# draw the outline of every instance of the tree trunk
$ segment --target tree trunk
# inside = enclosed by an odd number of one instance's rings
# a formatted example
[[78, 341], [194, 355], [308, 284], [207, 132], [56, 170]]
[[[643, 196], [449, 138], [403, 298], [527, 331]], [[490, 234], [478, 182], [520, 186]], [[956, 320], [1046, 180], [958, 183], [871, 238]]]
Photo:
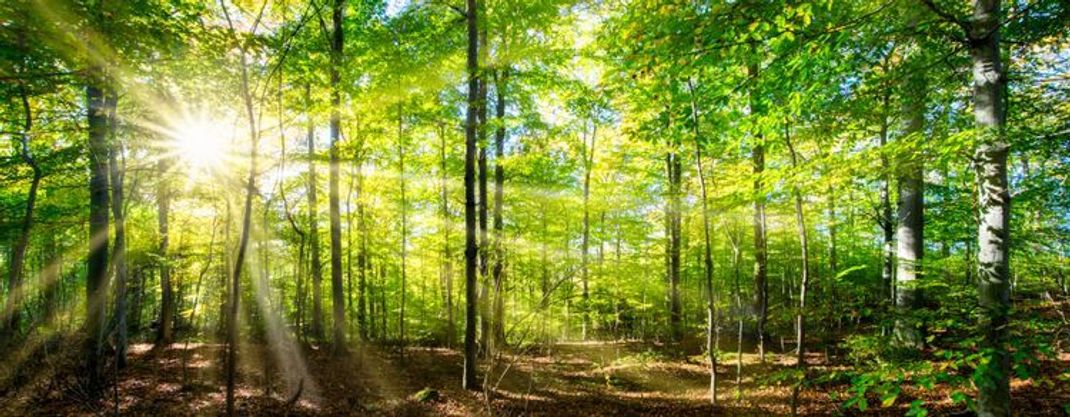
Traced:
[[[799, 290], [798, 310], [795, 314], [796, 338], [796, 366], [800, 371], [805, 372], [806, 365], [805, 358], [805, 324], [804, 319], [806, 311], [806, 303], [809, 280], [808, 238], [803, 208], [802, 194], [797, 184], [792, 184], [792, 191], [801, 255]], [[784, 139], [789, 150], [793, 171], [798, 169], [797, 153], [791, 141], [790, 134], [790, 127], [785, 123]], [[792, 415], [797, 415], [798, 397], [802, 381], [794, 383], [791, 403]]]
[[27, 202], [19, 234], [12, 251], [9, 270], [8, 293], [3, 316], [6, 320], [0, 321], [0, 334], [6, 333], [12, 336], [19, 331], [19, 312], [22, 296], [22, 279], [25, 261], [25, 256], [33, 226], [33, 219], [36, 203], [38, 189], [43, 173], [33, 156], [30, 149], [30, 132], [33, 126], [33, 115], [29, 100], [28, 94], [24, 86], [20, 84], [19, 89], [24, 112], [24, 126], [21, 134], [20, 155], [23, 161], [31, 167], [32, 175], [31, 182], [27, 197]]
[[682, 308], [679, 291], [681, 260], [681, 229], [682, 223], [681, 202], [682, 162], [675, 148], [676, 144], [672, 143], [673, 148], [666, 156], [669, 185], [668, 220], [668, 233], [669, 237], [668, 258], [669, 267], [668, 271], [670, 328], [670, 338], [674, 341], [679, 341], [682, 336]]
[[478, 390], [481, 384], [476, 379], [476, 364], [477, 349], [476, 345], [477, 275], [477, 257], [478, 247], [476, 239], [476, 188], [475, 179], [476, 163], [477, 119], [479, 95], [478, 28], [478, 12], [476, 0], [466, 0], [467, 51], [466, 56], [468, 81], [467, 90], [467, 103], [465, 133], [465, 214], [466, 236], [465, 262], [466, 306], [466, 321], [463, 376], [462, 385], [466, 390]]
[[[897, 246], [896, 291], [895, 302], [898, 316], [895, 324], [894, 337], [899, 345], [919, 349], [924, 345], [921, 333], [912, 321], [903, 318], [920, 306], [915, 281], [921, 277], [922, 263], [924, 252], [924, 171], [923, 156], [918, 152], [911, 152], [900, 157], [897, 165], [899, 189], [896, 236]], [[902, 105], [903, 119], [903, 140], [920, 144], [919, 136], [924, 134], [923, 128], [924, 118], [924, 82], [920, 76], [916, 75], [908, 79]], [[916, 149], [913, 145], [908, 149]]]
[[359, 331], [362, 339], [368, 339], [369, 335], [369, 327], [368, 322], [371, 315], [368, 311], [370, 307], [367, 298], [368, 288], [367, 273], [369, 265], [367, 246], [368, 242], [368, 236], [365, 218], [364, 193], [364, 183], [363, 166], [358, 166], [357, 171], [357, 209], [359, 238], [358, 269], [359, 273], [358, 284], [358, 312], [357, 316]]
[[[250, 147], [249, 152], [250, 163], [246, 184], [242, 222], [242, 228], [234, 264], [228, 305], [226, 343], [227, 349], [226, 372], [226, 413], [228, 417], [235, 415], [235, 400], [236, 364], [238, 352], [239, 322], [239, 307], [241, 296], [240, 279], [246, 256], [250, 235], [253, 197], [256, 193], [257, 154], [259, 137], [256, 116], [248, 76], [248, 60], [245, 45], [239, 42], [240, 74], [240, 91], [244, 106], [248, 123]], [[223, 10], [227, 19], [231, 34], [234, 35], [234, 27], [225, 6]]]
[[505, 92], [508, 74], [507, 70], [495, 72], [496, 110], [496, 117], [498, 124], [495, 136], [495, 168], [494, 177], [495, 187], [493, 207], [494, 247], [494, 262], [492, 273], [494, 287], [493, 332], [495, 346], [502, 346], [505, 342], [504, 319], [504, 294], [503, 290], [504, 272], [503, 220], [504, 174], [503, 160], [505, 153]]
[[[756, 324], [757, 347], [760, 361], [764, 363], [765, 357], [765, 325], [767, 320], [768, 306], [767, 260], [765, 197], [762, 180], [765, 162], [764, 140], [760, 130], [755, 130], [754, 135], [754, 144], [751, 155], [754, 178], [754, 215], [753, 219], [754, 237], [754, 253], [755, 259], [753, 276], [755, 289], [754, 294], [754, 309], [757, 317]], [[749, 93], [749, 110], [752, 117], [761, 114], [760, 100], [755, 90], [751, 89]], [[758, 65], [752, 64], [747, 67], [749, 77], [754, 78], [758, 76]]]
[[[112, 259], [115, 269], [116, 286], [115, 291], [116, 341], [116, 365], [119, 370], [126, 367], [127, 335], [127, 285], [128, 273], [126, 261], [125, 213], [124, 200], [125, 156], [121, 165], [119, 161], [122, 149], [119, 143], [114, 143], [110, 148], [109, 162], [110, 166], [110, 179], [112, 186], [112, 204], [111, 208], [114, 221], [114, 243]], [[113, 94], [108, 97], [111, 102], [109, 108], [113, 113], [109, 115], [111, 130], [115, 130], [115, 117], [114, 112], [117, 97]]]
[[[893, 250], [895, 230], [890, 199], [890, 189], [891, 183], [889, 171], [890, 170], [888, 158], [882, 150], [881, 159], [881, 180], [879, 194], [880, 201], [878, 223], [882, 231], [881, 272], [882, 294], [887, 294], [887, 299], [894, 302], [895, 298], [894, 269], [894, 254]], [[886, 93], [883, 97], [879, 144], [882, 149], [887, 145], [889, 125], [887, 113], [889, 97]]]
[[401, 358], [404, 359], [406, 334], [405, 323], [405, 314], [407, 286], [407, 266], [408, 218], [405, 171], [405, 140], [403, 132], [403, 111], [402, 106], [399, 102], [397, 125], [399, 166], [400, 192], [401, 235], [400, 252], [401, 270], [399, 328], [399, 339]]
[[94, 395], [99, 393], [102, 385], [101, 370], [101, 359], [104, 336], [105, 307], [108, 282], [108, 245], [109, 213], [108, 178], [109, 172], [107, 134], [108, 128], [106, 99], [102, 88], [98, 86], [102, 74], [98, 66], [89, 70], [89, 83], [86, 88], [90, 178], [89, 179], [90, 202], [89, 213], [89, 250], [87, 262], [87, 306], [86, 327], [87, 335], [85, 349], [89, 390]]
[[707, 326], [706, 330], [707, 336], [706, 345], [710, 367], [710, 404], [717, 405], [717, 380], [716, 376], [718, 347], [714, 344], [715, 320], [717, 314], [716, 305], [716, 298], [713, 285], [713, 268], [708, 201], [708, 195], [702, 158], [702, 149], [703, 145], [699, 127], [698, 109], [695, 102], [693, 82], [688, 78], [692, 123], [692, 128], [695, 144], [696, 168], [700, 185], [704, 244], [704, 280], [707, 308]]
[[339, 187], [340, 108], [341, 96], [340, 73], [343, 55], [343, 14], [345, 7], [345, 0], [335, 0], [332, 15], [333, 29], [330, 80], [332, 88], [330, 126], [331, 144], [330, 151], [329, 196], [331, 252], [331, 269], [333, 328], [333, 349], [336, 354], [344, 353], [345, 345], [345, 324], [344, 293], [342, 275], [341, 233]]
[[158, 256], [161, 292], [161, 298], [160, 321], [156, 341], [157, 346], [166, 347], [173, 341], [174, 300], [173, 287], [171, 280], [169, 257], [169, 226], [170, 190], [166, 177], [171, 163], [166, 159], [160, 159], [157, 164], [158, 177], [157, 194], [158, 246]]
[[978, 227], [978, 284], [979, 300], [982, 310], [980, 326], [984, 334], [981, 344], [988, 365], [979, 368], [979, 394], [977, 409], [979, 416], [1010, 416], [1010, 358], [1006, 345], [1008, 333], [1007, 327], [1011, 305], [1009, 292], [1010, 272], [1009, 258], [1010, 220], [1010, 197], [1007, 173], [1007, 160], [1010, 146], [1005, 137], [1005, 90], [1006, 78], [1000, 53], [1000, 0], [979, 0], [974, 2], [970, 39], [973, 74], [974, 112], [976, 127], [980, 136], [974, 158], [979, 194], [980, 221]]
[[[479, 299], [479, 304], [481, 312], [480, 331], [480, 355], [488, 355], [490, 348], [490, 326], [491, 320], [489, 263], [490, 251], [488, 228], [488, 207], [489, 203], [488, 192], [487, 139], [487, 106], [488, 88], [485, 74], [481, 74], [478, 80], [478, 118], [479, 126], [477, 131], [479, 151], [478, 156], [478, 176], [479, 194], [478, 198], [479, 224], [479, 271], [481, 279], [481, 293]], [[478, 62], [485, 64], [487, 60], [488, 45], [487, 40], [487, 28], [483, 27], [479, 32], [478, 39], [480, 45]], [[486, 72], [487, 68], [481, 70]]]
[[445, 295], [445, 310], [447, 325], [446, 344], [448, 348], [452, 348], [454, 344], [455, 328], [453, 312], [452, 267], [452, 251], [450, 239], [451, 224], [449, 208], [447, 167], [447, 146], [445, 129], [440, 126], [439, 134], [440, 140], [440, 174], [442, 229], [443, 233], [443, 258], [441, 271]]
[[312, 281], [312, 315], [311, 332], [314, 339], [323, 340], [322, 281], [322, 259], [320, 251], [318, 220], [318, 189], [315, 163], [316, 163], [315, 133], [311, 115], [311, 107], [310, 86], [306, 84], [306, 112], [309, 116], [306, 129], [307, 133], [308, 163], [308, 192], [307, 190], [309, 225], [309, 254], [311, 263]]
[[586, 341], [589, 323], [589, 311], [590, 307], [589, 292], [589, 246], [590, 224], [589, 202], [590, 196], [590, 183], [593, 166], [597, 136], [597, 127], [592, 120], [592, 127], [589, 144], [585, 132], [581, 149], [582, 153], [584, 171], [583, 188], [583, 224], [581, 258], [582, 316], [582, 339]]

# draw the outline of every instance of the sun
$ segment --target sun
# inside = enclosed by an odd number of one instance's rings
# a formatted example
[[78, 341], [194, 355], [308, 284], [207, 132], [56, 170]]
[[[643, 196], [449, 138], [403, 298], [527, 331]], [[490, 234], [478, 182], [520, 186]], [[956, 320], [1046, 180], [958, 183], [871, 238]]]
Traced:
[[192, 116], [178, 122], [172, 133], [173, 147], [172, 152], [192, 169], [191, 174], [199, 172], [210, 172], [222, 167], [225, 161], [227, 148], [226, 143], [229, 129], [217, 120], [201, 116]]

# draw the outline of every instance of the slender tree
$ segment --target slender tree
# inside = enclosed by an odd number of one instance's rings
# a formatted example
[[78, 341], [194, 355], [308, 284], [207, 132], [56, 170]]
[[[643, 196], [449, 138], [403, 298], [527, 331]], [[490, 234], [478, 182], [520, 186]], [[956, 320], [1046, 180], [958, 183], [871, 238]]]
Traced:
[[331, 93], [330, 133], [331, 137], [330, 152], [329, 195], [331, 254], [331, 269], [333, 328], [333, 350], [337, 355], [345, 351], [345, 309], [342, 273], [341, 232], [339, 186], [340, 165], [339, 161], [341, 106], [341, 81], [340, 74], [343, 57], [343, 24], [345, 5], [345, 0], [334, 0], [332, 11], [332, 26], [330, 75]]
[[24, 119], [22, 130], [19, 135], [19, 156], [31, 169], [32, 173], [30, 186], [27, 196], [27, 201], [18, 236], [12, 250], [8, 275], [8, 294], [3, 315], [4, 321], [0, 323], [0, 334], [7, 334], [12, 335], [19, 330], [19, 304], [22, 298], [22, 277], [25, 267], [25, 257], [33, 227], [34, 213], [37, 200], [37, 193], [43, 175], [43, 171], [34, 157], [30, 148], [30, 141], [34, 118], [28, 92], [24, 84], [19, 84], [19, 91]]
[[311, 332], [314, 338], [323, 339], [322, 284], [322, 257], [320, 253], [319, 235], [318, 196], [318, 185], [316, 171], [316, 154], [314, 126], [311, 115], [311, 87], [306, 84], [305, 92], [307, 120], [306, 130], [308, 159], [308, 188], [307, 192], [309, 225], [309, 254], [311, 262], [312, 298], [312, 315]]
[[466, 319], [464, 357], [463, 387], [468, 390], [479, 390], [480, 384], [476, 377], [477, 355], [476, 339], [477, 285], [477, 267], [478, 245], [476, 239], [476, 189], [475, 176], [476, 166], [477, 118], [479, 97], [478, 12], [476, 0], [466, 0], [467, 50], [466, 54], [467, 82], [467, 103], [465, 133], [465, 214], [466, 236], [465, 261]]

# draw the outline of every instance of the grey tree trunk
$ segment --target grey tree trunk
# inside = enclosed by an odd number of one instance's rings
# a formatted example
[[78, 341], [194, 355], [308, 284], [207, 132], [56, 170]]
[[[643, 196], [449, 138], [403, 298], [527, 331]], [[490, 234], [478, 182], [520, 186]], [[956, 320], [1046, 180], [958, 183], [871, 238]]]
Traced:
[[161, 291], [160, 321], [156, 341], [157, 346], [165, 347], [171, 344], [173, 340], [173, 323], [175, 307], [174, 302], [173, 286], [171, 280], [169, 257], [169, 225], [170, 191], [167, 179], [167, 173], [171, 164], [169, 160], [162, 158], [157, 163], [158, 178], [157, 191], [158, 251], [158, 256]]
[[[478, 158], [478, 177], [479, 193], [478, 197], [479, 231], [479, 271], [481, 279], [481, 288], [479, 302], [481, 319], [480, 324], [480, 355], [489, 355], [490, 344], [490, 325], [491, 321], [489, 261], [488, 207], [489, 203], [488, 192], [487, 139], [487, 102], [488, 92], [486, 74], [481, 74], [478, 80], [478, 118], [479, 126], [477, 131], [479, 151]], [[488, 45], [487, 40], [487, 27], [479, 30], [478, 41], [481, 47], [478, 52], [479, 56], [479, 62], [485, 64], [487, 60]], [[486, 72], [487, 68], [481, 70]]]
[[313, 124], [311, 116], [311, 109], [310, 86], [306, 84], [306, 113], [310, 115], [306, 126], [307, 134], [308, 162], [308, 188], [307, 192], [309, 224], [309, 254], [311, 262], [312, 294], [312, 314], [311, 333], [316, 340], [323, 340], [322, 283], [322, 259], [320, 251], [318, 220], [318, 188], [315, 164], [316, 160], [315, 137]]
[[476, 183], [477, 123], [479, 102], [478, 21], [477, 0], [466, 0], [467, 50], [466, 54], [467, 84], [467, 103], [465, 133], [465, 218], [466, 234], [465, 263], [466, 319], [464, 357], [462, 385], [465, 390], [479, 390], [481, 385], [477, 379], [476, 371], [477, 361], [476, 331], [477, 307], [477, 267], [478, 245], [476, 239]]
[[[0, 324], [0, 334], [16, 334], [19, 329], [19, 309], [22, 297], [22, 276], [24, 271], [25, 256], [33, 226], [33, 220], [38, 190], [43, 174], [41, 169], [34, 158], [30, 149], [30, 132], [33, 126], [33, 115], [26, 87], [20, 84], [19, 90], [24, 113], [24, 122], [19, 152], [23, 162], [30, 166], [32, 173], [31, 183], [27, 196], [27, 202], [19, 234], [13, 247], [10, 263], [8, 285], [8, 296], [5, 304], [3, 320]], [[52, 287], [53, 283], [47, 283], [48, 288]]]
[[674, 341], [680, 340], [682, 333], [682, 307], [679, 292], [681, 257], [681, 204], [680, 200], [681, 188], [682, 161], [674, 148], [666, 156], [666, 166], [668, 177], [669, 193], [667, 206], [668, 262], [668, 286], [670, 338]]
[[581, 281], [582, 297], [581, 301], [582, 317], [582, 339], [587, 341], [588, 333], [588, 328], [590, 324], [589, 313], [590, 302], [589, 297], [589, 252], [590, 218], [589, 208], [590, 190], [590, 183], [595, 153], [597, 126], [592, 127], [589, 143], [585, 132], [582, 139], [583, 143], [581, 150], [584, 170], [583, 189], [583, 222], [581, 256]]
[[107, 289], [109, 212], [108, 178], [109, 172], [107, 136], [108, 125], [107, 118], [108, 111], [103, 89], [99, 86], [102, 70], [98, 67], [92, 67], [89, 72], [89, 82], [86, 88], [88, 133], [88, 141], [90, 176], [89, 181], [90, 202], [89, 213], [89, 250], [87, 262], [87, 289], [86, 342], [85, 349], [89, 389], [92, 394], [98, 394], [102, 386], [101, 369], [101, 360], [104, 336], [104, 320]]
[[[896, 269], [896, 291], [895, 302], [898, 317], [896, 321], [893, 335], [899, 345], [920, 349], [924, 344], [922, 334], [916, 324], [904, 317], [919, 306], [919, 293], [916, 280], [921, 278], [922, 262], [924, 251], [924, 168], [923, 157], [916, 151], [900, 157], [897, 164], [899, 195], [896, 227], [897, 256]], [[918, 75], [910, 77], [906, 84], [902, 105], [903, 121], [902, 140], [921, 143], [918, 139], [923, 134], [925, 105], [924, 80]]]
[[345, 351], [345, 321], [344, 294], [342, 274], [341, 231], [339, 187], [340, 106], [341, 98], [340, 71], [342, 62], [343, 44], [343, 15], [345, 7], [345, 0], [334, 0], [332, 16], [333, 28], [331, 63], [330, 67], [331, 99], [330, 133], [331, 137], [330, 154], [329, 192], [332, 302], [333, 318], [333, 349], [336, 355]]
[[[792, 190], [798, 234], [800, 245], [800, 253], [801, 259], [799, 289], [798, 310], [795, 314], [796, 338], [796, 368], [805, 371], [806, 364], [805, 359], [805, 320], [807, 293], [809, 282], [808, 234], [807, 233], [801, 192], [798, 185], [793, 185]], [[790, 138], [790, 127], [785, 123], [785, 141], [789, 150], [793, 169], [798, 169], [798, 156]], [[791, 404], [792, 415], [797, 415], [798, 394], [801, 388], [799, 382], [793, 386], [793, 392]]]
[[[256, 193], [256, 183], [258, 144], [259, 140], [257, 122], [252, 93], [249, 85], [247, 53], [244, 44], [238, 43], [240, 66], [240, 91], [248, 123], [250, 147], [249, 152], [250, 164], [245, 186], [245, 193], [241, 233], [233, 266], [233, 271], [228, 303], [226, 341], [227, 350], [226, 369], [226, 413], [228, 417], [235, 415], [236, 399], [234, 394], [236, 378], [236, 364], [238, 355], [239, 319], [239, 307], [241, 296], [241, 276], [249, 244], [251, 224], [253, 198]], [[232, 36], [236, 34], [227, 8], [222, 7]]]
[[397, 125], [399, 166], [400, 192], [401, 235], [400, 252], [401, 269], [400, 296], [399, 331], [399, 339], [401, 358], [404, 359], [406, 333], [405, 330], [405, 317], [407, 282], [407, 261], [408, 225], [407, 221], [408, 207], [406, 192], [405, 165], [405, 138], [403, 132], [403, 109], [399, 103]]
[[440, 142], [440, 168], [441, 206], [443, 241], [443, 257], [441, 271], [444, 288], [447, 325], [446, 344], [449, 349], [454, 346], [455, 330], [453, 300], [453, 270], [451, 240], [450, 236], [451, 228], [451, 222], [449, 208], [447, 162], [447, 147], [445, 130], [441, 125], [439, 130]]
[[[757, 316], [756, 327], [757, 347], [760, 361], [764, 363], [765, 357], [765, 328], [768, 312], [767, 254], [765, 199], [765, 193], [763, 189], [762, 178], [765, 162], [765, 152], [762, 133], [756, 130], [753, 138], [755, 142], [752, 151], [752, 166], [754, 177], [754, 215], [753, 219], [754, 237], [754, 255], [755, 259], [753, 276], [754, 286], [754, 300], [753, 307]], [[749, 111], [752, 116], [761, 114], [762, 110], [756, 90], [752, 88], [749, 93]], [[758, 77], [758, 68], [755, 63], [747, 67], [749, 77], [754, 78]]]
[[1007, 326], [1011, 307], [1009, 282], [1011, 278], [1009, 261], [1010, 219], [1010, 197], [1007, 173], [1007, 160], [1010, 146], [1005, 137], [1005, 90], [1006, 78], [1000, 53], [1000, 0], [976, 0], [974, 5], [969, 34], [973, 67], [974, 114], [979, 143], [974, 155], [980, 213], [978, 229], [978, 284], [979, 300], [982, 310], [980, 327], [984, 333], [981, 345], [988, 353], [989, 365], [980, 369], [979, 397], [977, 404], [978, 416], [1010, 416], [1010, 392], [1009, 388], [1010, 360], [1006, 345], [1008, 334]]
[[[125, 156], [120, 166], [120, 160], [122, 151], [120, 143], [114, 143], [110, 148], [109, 162], [110, 168], [110, 178], [112, 186], [112, 214], [114, 222], [114, 243], [112, 259], [115, 270], [115, 278], [116, 282], [115, 295], [116, 337], [116, 368], [121, 369], [126, 367], [127, 338], [127, 287], [128, 271], [125, 257], [126, 253], [124, 192], [125, 166]], [[114, 111], [109, 116], [113, 132], [115, 128], [115, 117], [114, 113], [116, 97], [112, 94], [109, 98], [111, 101], [110, 110]]]
[[707, 335], [706, 346], [710, 368], [710, 404], [717, 405], [717, 359], [718, 347], [714, 344], [715, 320], [717, 315], [716, 298], [713, 285], [713, 268], [707, 188], [702, 158], [702, 149], [703, 145], [700, 134], [698, 112], [694, 95], [694, 86], [689, 78], [688, 85], [690, 96], [692, 127], [695, 144], [695, 150], [696, 168], [700, 185], [704, 244], [704, 272], [707, 309], [707, 326], [706, 331]]
[[505, 91], [508, 75], [507, 69], [495, 73], [496, 109], [496, 117], [498, 124], [495, 135], [495, 165], [494, 178], [495, 186], [493, 208], [494, 247], [494, 263], [492, 269], [492, 274], [494, 289], [493, 333], [495, 346], [501, 346], [505, 343], [504, 314], [504, 294], [503, 290], [504, 272], [503, 220], [504, 174], [503, 160], [505, 153], [504, 145], [506, 135], [505, 124]]
[[[894, 269], [894, 253], [895, 223], [892, 216], [892, 208], [890, 200], [890, 189], [891, 183], [889, 171], [890, 170], [888, 158], [882, 152], [881, 159], [881, 180], [879, 194], [879, 211], [878, 224], [882, 232], [882, 259], [881, 280], [883, 288], [887, 295], [887, 299], [894, 302], [895, 296]], [[881, 123], [879, 137], [879, 144], [882, 149], [887, 145], [889, 125], [887, 113], [889, 97], [886, 93], [883, 97]]]

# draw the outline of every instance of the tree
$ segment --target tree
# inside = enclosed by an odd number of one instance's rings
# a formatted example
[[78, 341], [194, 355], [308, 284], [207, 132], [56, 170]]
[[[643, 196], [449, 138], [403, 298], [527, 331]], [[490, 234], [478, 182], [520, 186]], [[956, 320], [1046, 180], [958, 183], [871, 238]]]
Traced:
[[44, 173], [30, 150], [30, 141], [34, 118], [28, 93], [25, 85], [19, 85], [20, 99], [24, 115], [24, 122], [20, 134], [19, 155], [23, 162], [31, 168], [32, 176], [19, 234], [13, 247], [8, 274], [8, 293], [3, 316], [4, 320], [0, 325], [0, 333], [12, 335], [19, 331], [19, 304], [22, 298], [22, 277], [25, 267], [25, 257], [29, 242], [32, 229], [38, 189]]
[[89, 222], [89, 252], [87, 262], [87, 282], [86, 344], [85, 349], [89, 387], [92, 392], [98, 392], [102, 388], [101, 363], [104, 335], [105, 304], [108, 282], [107, 278], [109, 214], [108, 177], [108, 112], [105, 91], [101, 86], [103, 82], [103, 69], [95, 65], [89, 72], [86, 89], [89, 146], [90, 174], [89, 183], [90, 199]]
[[477, 285], [476, 272], [478, 245], [476, 239], [476, 195], [475, 190], [477, 110], [479, 105], [478, 24], [478, 12], [476, 0], [466, 0], [467, 51], [466, 55], [467, 67], [467, 105], [465, 131], [465, 214], [466, 236], [465, 261], [466, 321], [465, 333], [463, 387], [468, 390], [478, 390], [481, 385], [476, 378], [476, 335]]
[[171, 280], [169, 254], [170, 236], [169, 227], [170, 205], [170, 191], [167, 176], [171, 164], [167, 159], [163, 158], [157, 162], [157, 170], [159, 174], [157, 188], [158, 256], [161, 293], [160, 324], [156, 339], [157, 345], [163, 347], [169, 346], [173, 340], [173, 326], [175, 307], [173, 287]]
[[[312, 326], [311, 331], [315, 339], [323, 339], [322, 282], [322, 257], [320, 253], [318, 204], [317, 192], [318, 186], [315, 164], [317, 159], [315, 145], [315, 133], [310, 110], [305, 110], [309, 112], [307, 124], [308, 172], [308, 189], [307, 194], [309, 215], [309, 253], [311, 261], [312, 283]], [[306, 84], [306, 109], [311, 108], [310, 86]]]
[[342, 276], [341, 232], [339, 186], [339, 157], [341, 112], [340, 70], [343, 58], [343, 50], [344, 40], [343, 27], [345, 0], [334, 0], [332, 11], [332, 23], [333, 27], [331, 47], [331, 63], [330, 67], [331, 99], [330, 136], [331, 134], [330, 155], [329, 195], [331, 256], [332, 304], [333, 314], [333, 349], [337, 355], [345, 351], [345, 314], [344, 293]]
[[[911, 152], [909, 157], [901, 157], [897, 164], [898, 173], [899, 197], [896, 237], [897, 246], [896, 295], [895, 302], [901, 317], [920, 305], [916, 287], [916, 280], [922, 277], [922, 261], [924, 254], [924, 165], [921, 157]], [[925, 88], [924, 79], [917, 75], [912, 75], [904, 89], [902, 109], [903, 137], [899, 140], [907, 142], [907, 149], [914, 149], [913, 143], [917, 143], [924, 133], [923, 129], [925, 116]], [[923, 344], [921, 333], [914, 323], [901, 319], [896, 321], [895, 336], [899, 343], [905, 346], [920, 348]]]

